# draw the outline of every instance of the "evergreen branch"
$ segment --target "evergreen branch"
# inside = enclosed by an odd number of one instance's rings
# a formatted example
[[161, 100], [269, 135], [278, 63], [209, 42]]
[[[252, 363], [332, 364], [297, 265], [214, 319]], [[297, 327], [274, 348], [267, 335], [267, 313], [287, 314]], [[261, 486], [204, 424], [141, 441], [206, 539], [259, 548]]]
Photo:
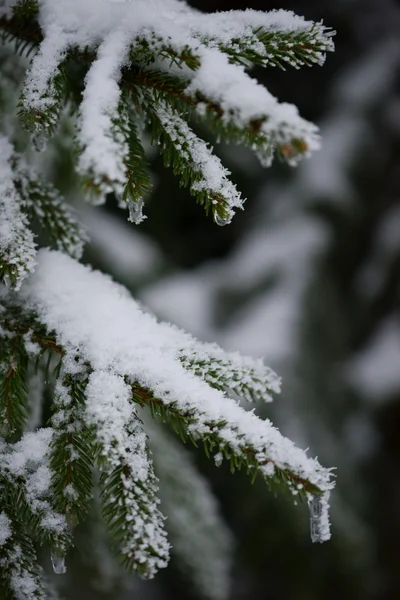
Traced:
[[129, 211], [129, 220], [137, 224], [146, 218], [142, 214], [142, 210], [143, 200], [150, 191], [152, 186], [148, 169], [146, 154], [139, 136], [138, 128], [133, 117], [132, 110], [126, 98], [125, 99], [125, 110], [127, 115], [127, 119], [121, 123], [126, 123], [126, 127], [124, 133], [128, 146], [128, 153], [125, 160], [127, 175], [124, 192], [123, 192], [121, 206], [127, 206]]
[[17, 164], [14, 184], [22, 203], [22, 209], [30, 221], [39, 223], [43, 231], [57, 248], [78, 259], [82, 256], [84, 244], [88, 239], [86, 231], [75, 216], [73, 209], [66, 204], [59, 193], [53, 185], [38, 177], [34, 171]]
[[325, 52], [334, 50], [331, 38], [335, 34], [319, 24], [313, 23], [309, 30], [279, 31], [272, 31], [263, 27], [256, 27], [246, 36], [232, 38], [228, 43], [221, 43], [217, 40], [201, 40], [207, 45], [216, 45], [218, 49], [228, 55], [230, 60], [245, 67], [254, 66], [269, 67], [267, 66], [278, 67], [284, 70], [287, 65], [298, 69], [302, 66], [312, 66], [316, 64], [320, 65], [324, 62]]
[[196, 196], [198, 204], [204, 205], [207, 215], [211, 208], [216, 222], [220, 224], [225, 224], [229, 223], [234, 213], [233, 208], [242, 208], [243, 202], [235, 187], [228, 178], [230, 174], [222, 165], [219, 158], [215, 156], [205, 142], [196, 136], [185, 121], [169, 106], [160, 99], [157, 103], [153, 97], [146, 95], [146, 110], [150, 123], [153, 136], [153, 142], [160, 146], [165, 165], [168, 167], [172, 166], [174, 174], [180, 176], [181, 185], [188, 186], [192, 195]]
[[199, 348], [195, 347], [182, 349], [180, 361], [184, 367], [209, 383], [213, 388], [223, 391], [232, 391], [248, 402], [262, 400], [268, 402], [272, 401], [271, 393], [280, 393], [280, 378], [269, 368], [264, 365], [263, 361], [243, 357], [237, 353], [226, 353], [216, 345], [210, 344], [204, 344]]
[[[148, 405], [166, 419], [170, 419], [183, 438], [187, 437], [195, 443], [197, 438], [204, 442], [206, 451], [216, 450], [218, 457], [224, 455], [229, 458], [233, 469], [244, 466], [253, 475], [259, 472], [267, 479], [271, 478], [284, 483], [295, 493], [322, 495], [326, 497], [332, 487], [329, 471], [322, 468], [317, 461], [309, 458], [276, 430], [268, 420], [264, 421], [240, 408], [233, 402], [189, 372], [181, 371], [181, 365], [175, 374], [178, 382], [182, 376], [186, 381], [190, 394], [172, 380], [163, 381], [162, 392], [154, 394], [149, 388], [134, 383], [134, 353], [130, 364], [125, 357], [123, 370], [118, 374], [132, 381], [134, 400], [142, 405]], [[103, 296], [111, 295], [104, 308], [107, 306], [107, 328], [111, 326], [108, 308], [111, 302], [116, 306], [122, 302], [114, 327], [118, 334], [113, 330], [112, 336], [117, 335], [118, 345], [115, 351], [120, 355], [120, 348], [125, 332], [120, 331], [121, 311], [126, 311], [125, 300], [121, 300], [119, 287], [115, 289], [108, 280], [101, 281], [98, 274], [87, 272], [87, 287], [80, 287], [75, 301], [79, 303], [84, 299], [84, 306], [79, 304], [73, 314], [67, 313], [61, 318], [66, 319], [66, 329], [64, 335], [67, 340], [74, 318], [79, 326], [74, 332], [86, 330], [87, 324], [81, 321], [80, 310], [86, 311], [91, 293]], [[172, 344], [171, 349], [175, 361], [182, 357], [182, 349], [191, 345], [183, 335], [178, 332], [170, 333], [166, 325], [160, 325], [134, 307], [134, 303], [130, 299], [130, 309], [126, 316], [127, 320], [134, 318], [132, 325], [135, 336], [143, 330], [144, 322], [155, 337], [166, 335], [164, 344]], [[39, 318], [47, 322], [52, 313], [48, 314], [52, 301], [52, 286], [57, 286], [57, 306], [62, 278], [55, 283], [54, 272], [62, 273], [61, 262], [73, 260], [60, 256], [59, 262], [57, 253], [47, 253], [48, 264], [53, 265], [53, 255], [58, 269], [50, 268], [51, 276], [47, 283], [41, 279], [40, 287], [33, 291], [31, 282], [36, 286], [34, 278], [30, 283], [31, 294], [38, 294], [47, 307]], [[86, 355], [83, 346], [78, 354], [75, 347], [88, 343], [75, 341], [70, 351], [66, 353], [64, 360], [80, 363], [84, 356], [90, 370], [97, 368]], [[100, 353], [104, 337], [102, 313], [96, 312], [95, 319], [100, 319], [91, 330], [92, 334], [101, 336], [94, 345]], [[79, 423], [83, 422], [81, 408], [84, 404], [84, 387], [81, 382], [79, 391], [80, 403], [73, 408]], [[129, 353], [134, 349], [129, 338], [125, 351]], [[92, 278], [96, 282], [95, 291], [88, 285]], [[60, 328], [60, 314], [57, 307], [57, 321]], [[158, 350], [154, 349], [150, 354], [153, 359]], [[176, 384], [179, 391], [170, 394]], [[76, 264], [76, 269], [86, 269]], [[68, 270], [73, 267], [68, 261]], [[140, 327], [135, 321], [140, 318]], [[107, 354], [111, 351], [107, 344]], [[66, 450], [60, 449], [60, 455]]]
[[35, 82], [38, 74], [34, 72], [28, 74], [29, 78], [20, 99], [18, 106], [19, 110], [18, 115], [24, 128], [32, 135], [32, 139], [36, 149], [40, 151], [44, 149], [46, 142], [49, 137], [53, 136], [58, 125], [61, 112], [66, 103], [69, 96], [68, 91], [68, 83], [65, 69], [66, 61], [63, 61], [59, 66], [55, 74], [48, 82], [47, 86], [41, 93], [40, 98], [35, 105], [31, 105], [31, 96], [35, 89]]
[[[84, 140], [86, 136], [82, 135], [81, 152], [78, 169], [81, 174], [84, 188], [96, 203], [102, 200], [107, 192], [112, 191], [116, 196], [121, 208], [129, 208], [129, 220], [137, 224], [146, 218], [142, 215], [143, 198], [151, 190], [151, 185], [145, 153], [137, 131], [130, 100], [127, 94], [123, 93], [113, 116], [111, 106], [104, 117], [108, 122], [101, 133], [97, 132], [85, 147]], [[99, 145], [104, 145], [101, 162], [97, 161]], [[89, 110], [93, 110], [90, 105]]]
[[152, 578], [159, 569], [167, 565], [169, 547], [163, 525], [163, 517], [157, 507], [158, 501], [156, 494], [158, 488], [147, 446], [147, 439], [136, 412], [129, 403], [130, 389], [121, 377], [100, 371], [95, 371], [90, 375], [86, 391], [87, 398], [86, 421], [93, 427], [97, 449], [98, 462], [101, 472], [100, 483], [104, 517], [111, 537], [115, 544], [115, 551], [121, 558], [126, 569], [138, 571], [142, 577]]
[[132, 63], [137, 64], [141, 64], [145, 66], [149, 66], [160, 60], [166, 60], [169, 66], [176, 66], [180, 68], [185, 66], [194, 71], [200, 66], [200, 57], [195, 54], [192, 48], [188, 44], [181, 47], [176, 47], [172, 45], [172, 38], [165, 39], [155, 32], [148, 32], [147, 36], [142, 35], [137, 37], [131, 47], [129, 55]]
[[0, 524], [3, 532], [7, 534], [3, 543], [0, 547], [0, 592], [2, 600], [48, 600], [45, 586], [42, 576], [42, 570], [38, 563], [36, 553], [31, 539], [26, 530], [26, 524], [21, 520], [21, 516], [15, 511], [12, 505], [7, 505], [6, 510], [0, 511]]
[[[164, 421], [169, 422], [173, 428], [180, 436], [183, 441], [189, 440], [197, 447], [197, 441], [202, 442], [207, 456], [215, 455], [216, 463], [220, 464], [224, 458], [230, 462], [231, 471], [246, 469], [254, 480], [259, 472], [268, 483], [272, 482], [284, 484], [291, 490], [302, 495], [312, 494], [319, 495], [324, 492], [306, 479], [299, 476], [291, 470], [276, 463], [273, 459], [268, 457], [268, 446], [261, 451], [246, 440], [246, 434], [237, 426], [230, 427], [237, 439], [231, 442], [224, 437], [224, 428], [230, 424], [226, 421], [216, 421], [210, 418], [205, 422], [206, 428], [202, 426], [201, 419], [195, 410], [182, 410], [176, 402], [165, 403], [162, 399], [153, 396], [152, 392], [132, 383], [132, 395], [133, 401], [143, 407], [148, 406], [153, 417], [159, 417]], [[248, 413], [250, 417], [253, 413]]]
[[24, 434], [20, 441], [5, 448], [0, 455], [0, 485], [4, 490], [4, 499], [5, 505], [13, 506], [19, 517], [27, 524], [30, 535], [41, 544], [46, 543], [51, 547], [52, 551], [63, 552], [72, 544], [65, 517], [53, 509], [50, 483], [51, 477], [49, 466], [49, 445], [53, 431], [49, 429], [42, 429], [35, 432]]
[[34, 268], [35, 264], [35, 247], [33, 234], [28, 226], [27, 218], [21, 210], [20, 199], [14, 185], [13, 180], [14, 175], [11, 162], [13, 150], [7, 139], [0, 133], [0, 263], [0, 281], [17, 290], [21, 287], [23, 281]]
[[[299, 131], [295, 132], [283, 122], [278, 126], [277, 131], [269, 126], [269, 114], [260, 115], [239, 126], [234, 116], [222, 108], [221, 104], [217, 99], [209, 97], [199, 89], [195, 89], [188, 94], [188, 85], [191, 79], [186, 76], [182, 78], [159, 69], [144, 68], [143, 66], [133, 64], [122, 70], [121, 85], [127, 89], [135, 92], [135, 87], [140, 86], [151, 89], [160, 94], [167, 101], [173, 104], [177, 102], [186, 107], [186, 110], [196, 108], [199, 114], [211, 117], [210, 123], [213, 129], [224, 139], [245, 145], [251, 148], [256, 152], [263, 164], [270, 164], [275, 148], [279, 157], [292, 164], [302, 155], [307, 153], [310, 149], [305, 129], [304, 134], [300, 133], [304, 123], [299, 119]], [[74, 53], [75, 60], [81, 60], [85, 62], [93, 60], [93, 54], [87, 53]]]
[[0, 355], [1, 359], [0, 368], [0, 429], [1, 435], [9, 438], [19, 434], [23, 430], [27, 415], [27, 371], [28, 359], [23, 340], [21, 336], [16, 336], [2, 335], [0, 338]]
[[93, 442], [93, 437], [84, 420], [85, 403], [84, 378], [76, 375], [65, 374], [56, 384], [54, 403], [55, 412], [52, 418], [54, 433], [51, 444], [50, 467], [52, 474], [52, 487], [54, 499], [54, 505], [59, 512], [66, 516], [67, 522], [71, 528], [87, 516], [92, 492]]
[[151, 90], [154, 95], [155, 103], [163, 101], [183, 114], [195, 112], [200, 118], [204, 118], [213, 134], [228, 143], [233, 143], [248, 147], [253, 150], [264, 166], [270, 166], [275, 153], [282, 160], [292, 164], [302, 155], [307, 154], [309, 147], [308, 143], [301, 137], [292, 136], [282, 128], [276, 131], [271, 130], [268, 135], [263, 131], [263, 127], [268, 121], [268, 116], [261, 116], [250, 120], [247, 124], [239, 126], [234, 118], [225, 112], [219, 103], [200, 92], [193, 94], [187, 94], [188, 81], [160, 70], [131, 67], [131, 70], [123, 71], [121, 83], [135, 95], [140, 87]]

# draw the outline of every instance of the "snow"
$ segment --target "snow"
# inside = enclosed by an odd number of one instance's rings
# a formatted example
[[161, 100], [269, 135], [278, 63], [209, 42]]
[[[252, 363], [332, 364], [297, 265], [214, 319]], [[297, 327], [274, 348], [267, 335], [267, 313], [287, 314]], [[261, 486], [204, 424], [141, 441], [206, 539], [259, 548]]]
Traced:
[[[156, 68], [179, 77], [185, 85], [189, 104], [194, 104], [202, 117], [207, 107], [219, 106], [223, 123], [241, 132], [244, 141], [256, 122], [259, 128], [254, 149], [263, 164], [269, 164], [275, 147], [279, 146], [290, 165], [319, 147], [318, 129], [300, 117], [295, 106], [285, 103], [280, 104], [267, 90], [248, 75], [242, 65], [231, 61], [232, 51], [237, 52], [238, 40], [246, 41], [247, 47], [269, 61], [268, 52], [259, 39], [260, 32], [269, 32], [272, 36], [270, 43], [274, 44], [274, 35], [307, 33], [312, 41], [308, 60], [322, 64], [325, 51], [333, 50], [332, 35], [322, 24], [315, 24], [286, 11], [232, 11], [222, 14], [204, 15], [178, 0], [137, 0], [133, 2], [120, 2], [89, 0], [43, 0], [40, 4], [39, 21], [44, 35], [44, 39], [27, 75], [22, 101], [26, 111], [45, 112], [52, 121], [56, 118], [52, 110], [58, 106], [55, 80], [61, 63], [72, 48], [96, 54], [87, 74], [80, 111], [77, 141], [81, 150], [77, 170], [85, 176], [89, 175], [102, 198], [111, 190], [122, 197], [127, 174], [127, 134], [124, 122], [126, 117], [120, 107], [121, 93], [119, 83], [122, 68], [130, 66], [130, 54], [141, 41], [156, 60]], [[231, 219], [233, 208], [243, 206], [239, 194], [227, 178], [228, 174], [204, 142], [199, 141], [178, 116], [166, 116], [166, 107], [161, 107], [163, 121], [168, 131], [180, 130], [179, 138], [187, 136], [184, 152], [189, 153], [195, 170], [202, 175], [196, 183], [197, 190], [211, 190], [229, 198], [228, 217], [215, 213], [216, 221], [223, 225]], [[190, 69], [182, 60], [169, 61], [167, 56], [178, 57], [184, 50], [199, 58], [199, 67]], [[290, 43], [286, 41], [288, 48], [286, 60], [294, 63]], [[303, 150], [298, 153], [292, 144], [299, 139]], [[140, 66], [145, 73], [147, 67], [145, 63]], [[37, 118], [37, 128], [41, 127], [41, 120]], [[314, 52], [315, 43], [320, 49]]]
[[[123, 480], [124, 496], [123, 501], [126, 507], [126, 518], [129, 529], [129, 540], [122, 549], [123, 554], [133, 555], [138, 563], [146, 563], [148, 576], [153, 576], [157, 570], [166, 566], [168, 561], [169, 547], [163, 527], [163, 518], [157, 507], [156, 493], [158, 489], [147, 453], [146, 436], [141, 426], [139, 418], [130, 403], [131, 389], [122, 377], [106, 371], [94, 371], [90, 376], [86, 391], [87, 400], [85, 418], [86, 423], [96, 428], [96, 436], [104, 463], [102, 469], [111, 477], [114, 469], [122, 465], [130, 470], [130, 476]], [[141, 509], [145, 506], [146, 510]]]
[[[66, 371], [76, 372], [78, 368], [75, 358], [78, 348], [81, 363], [89, 363], [94, 372], [107, 372], [150, 390], [167, 407], [171, 405], [182, 414], [191, 416], [187, 431], [197, 437], [217, 434], [222, 444], [235, 454], [241, 455], [244, 448], [250, 449], [260, 471], [266, 477], [273, 475], [276, 468], [284, 470], [317, 486], [324, 494], [328, 494], [333, 485], [329, 470], [323, 469], [316, 460], [310, 458], [290, 441], [282, 436], [269, 420], [260, 420], [254, 413], [245, 411], [222, 392], [209, 386], [206, 382], [185, 369], [179, 358], [193, 351], [193, 338], [164, 323], [160, 324], [151, 316], [143, 312], [126, 290], [98, 272], [94, 272], [66, 256], [56, 252], [41, 250], [39, 254], [39, 266], [19, 295], [26, 301], [26, 308], [34, 311], [49, 330], [56, 330], [57, 341], [66, 351], [63, 361]], [[208, 350], [200, 345], [202, 351]], [[324, 520], [328, 518], [324, 511]]]
[[215, 48], [207, 48], [202, 51], [201, 58], [201, 65], [194, 75], [186, 91], [190, 95], [203, 94], [221, 107], [223, 111], [222, 119], [227, 124], [231, 123], [239, 128], [248, 126], [254, 121], [262, 120], [261, 129], [269, 141], [281, 144], [290, 144], [294, 138], [303, 139], [309, 151], [319, 149], [319, 139], [317, 127], [303, 120], [299, 115], [296, 107], [285, 103], [280, 104], [268, 91], [265, 87], [259, 84], [245, 72], [244, 66], [231, 64], [228, 57]]
[[122, 131], [118, 130], [115, 121], [117, 116], [121, 93], [118, 83], [121, 75], [121, 68], [127, 60], [129, 48], [129, 39], [126, 31], [121, 27], [108, 35], [98, 49], [97, 58], [93, 63], [86, 76], [86, 84], [80, 109], [79, 129], [78, 140], [83, 149], [82, 153], [79, 158], [78, 171], [82, 174], [94, 172], [96, 176], [94, 180], [96, 184], [100, 185], [104, 194], [113, 190], [121, 198], [127, 177], [127, 171], [126, 162], [129, 150], [127, 142]]
[[9, 538], [11, 537], [12, 533], [11, 526], [10, 528], [11, 522], [10, 520], [4, 512], [0, 512], [0, 547], [4, 545]]
[[[16, 290], [20, 288], [24, 279], [35, 269], [35, 246], [33, 234], [28, 228], [27, 218], [21, 211], [19, 200], [13, 181], [14, 175], [10, 162], [13, 154], [12, 146], [4, 136], [0, 133], [0, 255], [0, 262], [6, 266], [5, 284], [14, 286]], [[11, 275], [6, 275], [9, 268]]]
[[66, 521], [64, 516], [53, 510], [49, 501], [51, 475], [48, 463], [48, 459], [53, 432], [51, 428], [47, 428], [32, 432], [25, 433], [19, 442], [9, 447], [8, 452], [3, 453], [0, 457], [0, 470], [7, 474], [8, 478], [22, 480], [24, 485], [25, 498], [32, 513], [40, 515], [40, 524], [43, 529], [52, 534], [61, 534], [66, 532]]
[[[230, 172], [224, 168], [219, 158], [212, 154], [212, 151], [204, 141], [197, 137], [184, 120], [179, 117], [177, 113], [169, 109], [166, 103], [160, 102], [155, 111], [172, 143], [186, 162], [196, 175], [195, 181], [191, 184], [191, 188], [195, 193], [204, 191], [214, 198], [213, 205], [223, 204], [224, 213], [223, 224], [228, 224], [231, 220], [234, 213], [233, 208], [243, 208], [243, 201], [235, 186], [229, 181]], [[214, 218], [219, 214], [215, 211]]]

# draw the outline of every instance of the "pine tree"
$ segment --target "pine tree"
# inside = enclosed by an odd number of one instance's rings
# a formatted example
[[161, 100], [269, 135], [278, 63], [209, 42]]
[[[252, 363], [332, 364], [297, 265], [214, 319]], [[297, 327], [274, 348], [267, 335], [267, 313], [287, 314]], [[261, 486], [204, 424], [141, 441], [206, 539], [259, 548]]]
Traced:
[[[1, 174], [0, 217], [0, 336], [1, 354], [0, 385], [1, 434], [0, 475], [0, 592], [6, 600], [58, 597], [42, 567], [39, 546], [49, 549], [55, 573], [65, 573], [65, 556], [74, 543], [77, 524], [90, 523], [127, 571], [149, 579], [168, 563], [170, 546], [158, 500], [158, 488], [148, 436], [152, 442], [170, 540], [201, 596], [224, 599], [227, 590], [230, 537], [220, 520], [210, 491], [180, 447], [148, 419], [165, 421], [184, 440], [203, 447], [219, 466], [226, 459], [233, 470], [244, 468], [253, 480], [259, 473], [271, 487], [280, 486], [310, 504], [312, 541], [329, 540], [329, 494], [333, 487], [332, 473], [280, 434], [268, 419], [264, 420], [238, 406], [236, 399], [269, 401], [280, 389], [280, 379], [263, 362], [224, 351], [215, 344], [201, 342], [145, 312], [125, 288], [80, 262], [88, 234], [79, 212], [60, 193], [52, 178], [51, 163], [68, 146], [77, 197], [98, 206], [111, 194], [135, 225], [144, 220], [143, 203], [152, 186], [145, 153], [149, 137], [179, 179], [219, 226], [228, 224], [244, 202], [221, 162], [197, 131], [206, 126], [218, 138], [251, 148], [265, 167], [277, 156], [292, 166], [319, 146], [318, 129], [300, 117], [295, 106], [280, 103], [246, 71], [251, 67], [321, 65], [326, 51], [332, 50], [332, 32], [324, 26], [280, 10], [269, 13], [250, 11], [206, 15], [189, 8], [183, 1], [7, 0], [0, 7], [1, 52], [0, 115]], [[180, 496], [187, 513], [173, 513]], [[214, 529], [213, 541], [203, 532]]]

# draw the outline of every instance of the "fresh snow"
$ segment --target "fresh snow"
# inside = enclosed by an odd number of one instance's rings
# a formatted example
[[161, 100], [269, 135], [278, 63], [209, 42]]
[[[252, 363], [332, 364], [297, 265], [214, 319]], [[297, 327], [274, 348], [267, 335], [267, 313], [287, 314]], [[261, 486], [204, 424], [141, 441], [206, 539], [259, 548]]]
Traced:
[[[46, 250], [40, 250], [37, 270], [19, 294], [26, 301], [26, 308], [36, 312], [40, 321], [57, 334], [57, 342], [65, 349], [64, 368], [73, 373], [79, 369], [75, 357], [78, 348], [81, 363], [89, 363], [95, 372], [105, 372], [122, 377], [149, 390], [167, 406], [172, 404], [180, 413], [192, 415], [188, 431], [197, 437], [218, 432], [219, 439], [235, 454], [241, 455], [244, 448], [251, 448], [260, 471], [267, 477], [274, 475], [275, 467], [292, 472], [295, 476], [308, 481], [320, 488], [325, 495], [323, 519], [327, 524], [327, 498], [333, 485], [330, 471], [322, 468], [316, 460], [310, 458], [290, 441], [282, 436], [269, 420], [260, 420], [254, 413], [245, 411], [222, 392], [209, 386], [206, 382], [183, 367], [180, 358], [193, 352], [193, 338], [166, 324], [160, 324], [150, 315], [144, 313], [126, 290], [98, 272], [94, 272], [64, 255]], [[328, 538], [326, 525], [324, 539]]]
[[[122, 464], [129, 470], [130, 476], [124, 479], [124, 488], [123, 501], [126, 511], [126, 519], [129, 526], [129, 540], [121, 550], [124, 555], [134, 555], [137, 562], [146, 564], [149, 576], [156, 574], [157, 570], [166, 566], [168, 561], [169, 547], [163, 525], [163, 517], [157, 507], [158, 501], [155, 495], [158, 489], [147, 450], [147, 440], [137, 413], [132, 407], [130, 400], [132, 393], [130, 387], [120, 375], [106, 371], [94, 371], [90, 376], [86, 391], [87, 402], [84, 422], [96, 428], [96, 437], [103, 463], [102, 470], [111, 477], [114, 470]], [[142, 505], [146, 506], [146, 511], [142, 510]]]
[[0, 547], [4, 545], [9, 538], [11, 537], [12, 533], [11, 526], [11, 522], [10, 520], [4, 512], [0, 512]]
[[[301, 118], [295, 106], [279, 102], [261, 85], [249, 76], [242, 65], [231, 61], [232, 53], [239, 52], [237, 40], [244, 39], [248, 47], [269, 62], [268, 52], [257, 36], [260, 30], [274, 34], [307, 33], [322, 50], [308, 53], [311, 62], [322, 64], [325, 52], [333, 49], [332, 34], [321, 24], [315, 24], [284, 10], [267, 12], [249, 10], [207, 15], [195, 10], [178, 0], [136, 0], [132, 2], [85, 0], [41, 0], [39, 17], [44, 39], [27, 75], [22, 102], [27, 111], [50, 111], [58, 104], [55, 81], [60, 65], [71, 48], [96, 54], [86, 78], [78, 125], [77, 141], [81, 149], [77, 170], [83, 175], [90, 176], [100, 195], [99, 203], [110, 190], [122, 198], [127, 172], [128, 146], [124, 127], [115, 123], [126, 118], [120, 105], [121, 95], [119, 84], [122, 67], [129, 67], [129, 55], [141, 40], [158, 59], [155, 64], [142, 65], [143, 70], [156, 68], [179, 77], [186, 87], [184, 92], [202, 116], [207, 106], [219, 106], [223, 124], [242, 132], [243, 140], [256, 122], [258, 129], [258, 141], [253, 143], [254, 150], [264, 165], [271, 163], [274, 147], [279, 146], [290, 165], [319, 147], [319, 136], [317, 127]], [[196, 189], [219, 192], [227, 201], [227, 218], [216, 214], [216, 221], [225, 224], [230, 221], [235, 208], [243, 206], [236, 188], [226, 179], [227, 173], [205, 143], [196, 140], [191, 130], [184, 151], [190, 154], [194, 171], [201, 174]], [[199, 59], [200, 67], [190, 70], [184, 62], [173, 65], [165, 56], [165, 48], [169, 48], [174, 56], [189, 51]], [[181, 138], [187, 128], [178, 116], [167, 117], [163, 108], [163, 120], [168, 130], [179, 129]], [[304, 150], [298, 154], [292, 147], [294, 140], [301, 141]], [[285, 42], [288, 47], [286, 62], [294, 63], [290, 42]], [[9, 2], [0, 10], [8, 14]]]
[[[10, 268], [15, 278], [15, 289], [19, 289], [23, 281], [35, 268], [35, 246], [33, 234], [28, 227], [28, 220], [21, 210], [21, 203], [14, 185], [14, 174], [10, 162], [13, 155], [13, 148], [6, 138], [0, 133], [0, 253], [1, 261]], [[7, 277], [5, 282], [11, 285], [12, 281]]]

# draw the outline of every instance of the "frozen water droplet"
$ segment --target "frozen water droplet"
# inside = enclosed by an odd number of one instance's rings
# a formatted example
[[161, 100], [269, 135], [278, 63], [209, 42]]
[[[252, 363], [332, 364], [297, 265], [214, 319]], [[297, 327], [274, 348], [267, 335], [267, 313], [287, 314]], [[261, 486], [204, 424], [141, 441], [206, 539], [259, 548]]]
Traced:
[[221, 216], [216, 212], [214, 212], [214, 220], [216, 224], [220, 226], [224, 226], [230, 223], [230, 219], [231, 220], [229, 216]]
[[59, 574], [65, 574], [66, 572], [65, 555], [62, 551], [58, 550], [59, 551], [53, 551], [51, 555], [51, 560], [54, 572], [54, 573]]
[[128, 205], [129, 215], [128, 220], [133, 223], [138, 224], [142, 222], [146, 218], [143, 214], [143, 199], [140, 199], [135, 202], [131, 201], [132, 200], [128, 201]]
[[34, 149], [38, 152], [42, 152], [46, 149], [47, 141], [47, 137], [45, 133], [43, 131], [39, 130], [32, 135], [32, 142]]
[[223, 454], [220, 452], [219, 451], [216, 455], [215, 453], [214, 460], [217, 467], [220, 467], [223, 461]]
[[323, 506], [321, 498], [315, 495], [309, 503], [310, 517], [310, 530], [311, 538], [312, 542], [322, 542], [323, 540], [322, 526]]

